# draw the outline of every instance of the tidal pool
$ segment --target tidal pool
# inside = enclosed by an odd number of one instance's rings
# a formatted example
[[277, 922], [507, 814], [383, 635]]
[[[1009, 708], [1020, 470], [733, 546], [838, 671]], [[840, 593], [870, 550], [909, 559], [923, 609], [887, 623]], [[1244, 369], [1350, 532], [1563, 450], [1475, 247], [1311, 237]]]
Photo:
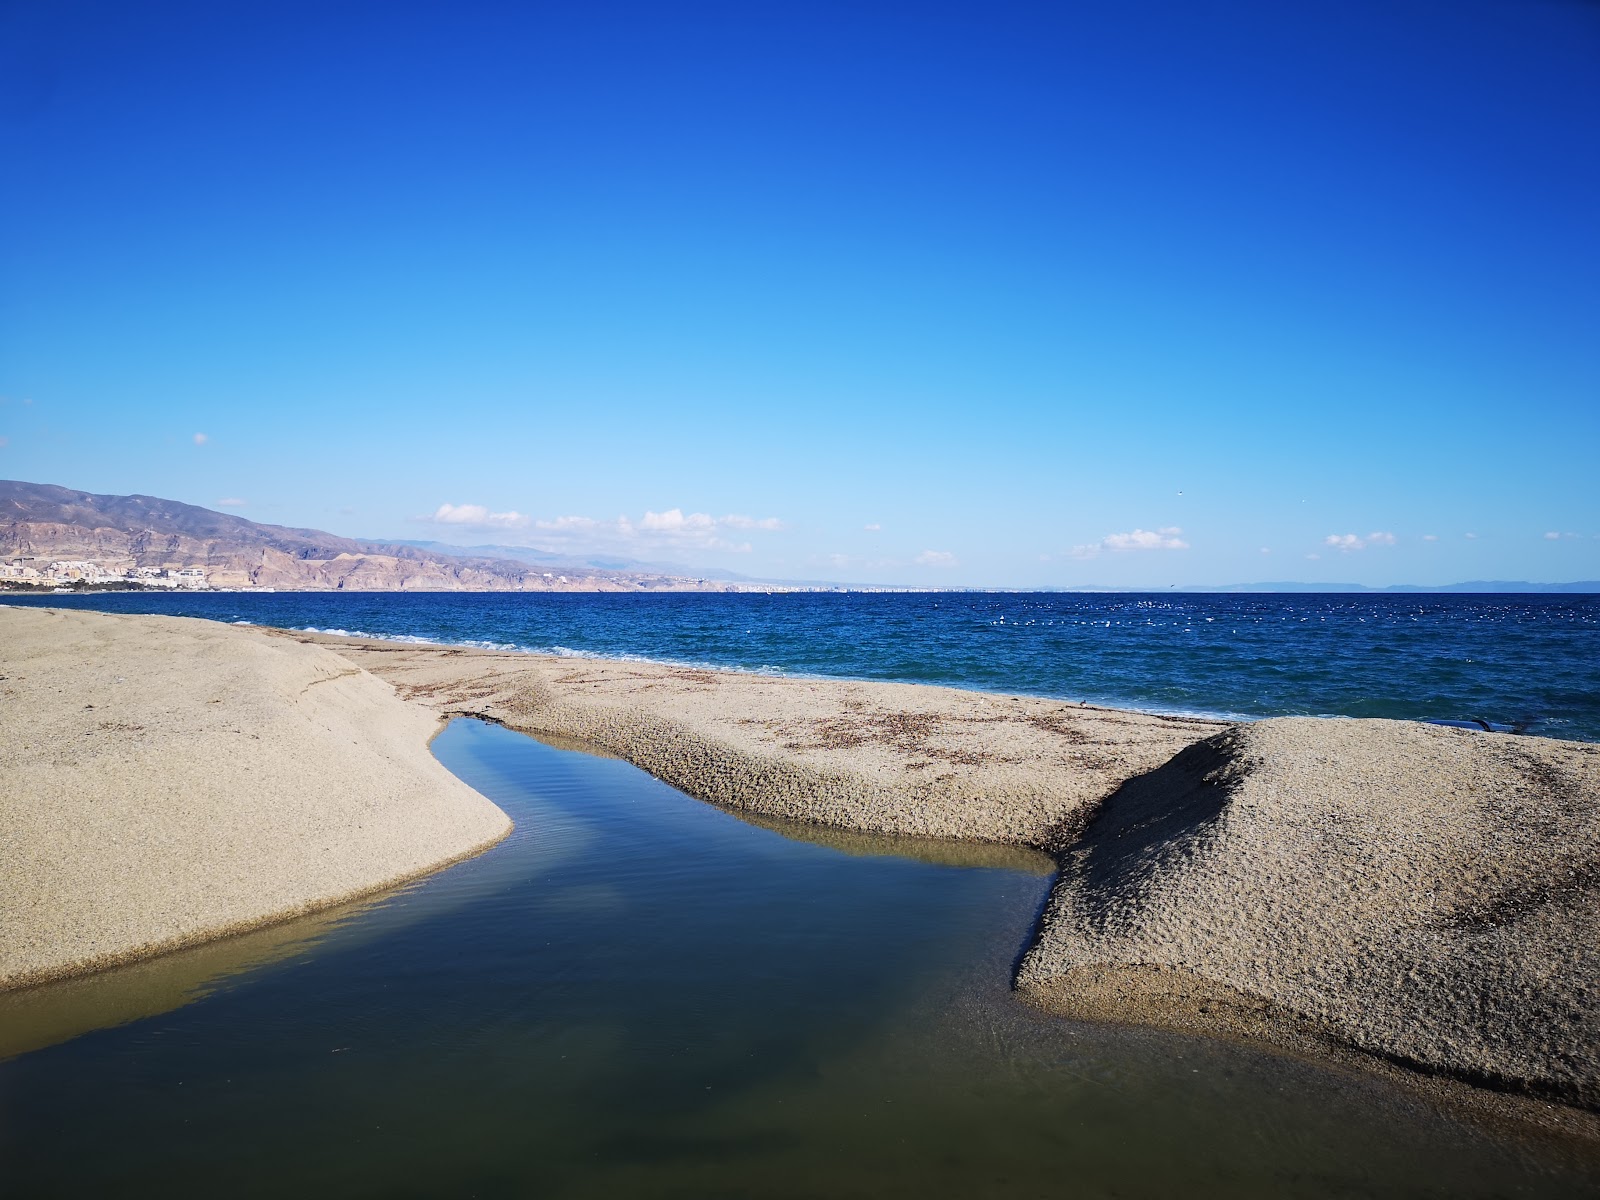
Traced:
[[1, 1003], [0, 1188], [7, 1196], [1072, 1196], [1077, 1197], [1574, 1195], [1600, 1186], [1600, 1164], [1586, 1147], [1498, 1138], [1374, 1077], [1320, 1068], [1225, 1042], [1056, 1021], [1013, 999], [1008, 981], [1052, 880], [1049, 859], [1019, 852], [758, 825], [690, 799], [622, 762], [550, 746], [480, 722], [457, 720], [433, 744], [440, 760], [514, 816], [517, 832], [489, 853], [365, 905], [133, 968], [7, 998]]

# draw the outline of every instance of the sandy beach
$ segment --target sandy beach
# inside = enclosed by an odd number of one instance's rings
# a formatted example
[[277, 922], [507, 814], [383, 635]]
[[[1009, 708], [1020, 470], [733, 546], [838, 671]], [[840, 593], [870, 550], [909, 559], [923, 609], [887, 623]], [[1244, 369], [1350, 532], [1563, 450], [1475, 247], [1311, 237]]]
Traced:
[[1151, 715], [1031, 697], [1016, 697], [920, 685], [793, 678], [652, 664], [406, 644], [320, 634], [277, 632], [276, 636], [324, 647], [393, 684], [399, 694], [440, 714], [476, 715], [531, 734], [576, 740], [628, 760], [696, 798], [756, 813], [873, 832], [1021, 844], [1056, 852], [1072, 844], [1096, 806], [1126, 779], [1160, 766], [1185, 747], [1227, 728], [1220, 722]]
[[398, 701], [389, 686], [326, 650], [208, 621], [0, 607], [0, 826], [0, 988], [12, 988], [101, 968], [303, 914], [393, 885], [490, 846], [510, 830], [506, 815], [437, 764], [426, 746], [439, 721], [427, 710]]
[[1387, 721], [1283, 718], [1242, 725], [1120, 711], [1060, 701], [908, 685], [794, 678], [230, 627], [188, 620], [1, 608], [6, 775], [5, 922], [0, 981], [10, 986], [106, 965], [329, 905], [467, 855], [504, 835], [506, 818], [432, 761], [425, 744], [442, 717], [465, 714], [623, 758], [691, 795], [761, 818], [876, 835], [921, 835], [1048, 850], [1062, 866], [1050, 903], [1016, 980], [1023, 997], [1063, 1015], [1248, 1037], [1564, 1106], [1600, 1110], [1600, 746]]
[[925, 686], [783, 678], [667, 666], [279, 633], [331, 649], [440, 714], [473, 714], [538, 736], [575, 739], [629, 760], [692, 795], [752, 813], [860, 830], [1015, 843], [1054, 852], [1064, 869], [1017, 981], [1023, 996], [1062, 1015], [1200, 1030], [1401, 1066], [1422, 1078], [1462, 1082], [1594, 1110], [1600, 1101], [1600, 746], [1380, 720], [1282, 718], [1239, 726]]

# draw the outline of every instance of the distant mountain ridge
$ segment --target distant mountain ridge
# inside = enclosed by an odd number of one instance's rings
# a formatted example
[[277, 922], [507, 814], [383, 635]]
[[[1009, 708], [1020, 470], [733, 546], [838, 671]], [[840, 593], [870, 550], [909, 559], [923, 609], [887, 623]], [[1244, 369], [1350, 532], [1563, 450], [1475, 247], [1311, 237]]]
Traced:
[[0, 480], [0, 557], [93, 562], [118, 572], [135, 567], [205, 569], [210, 586], [324, 590], [570, 591], [717, 590], [717, 586], [686, 574], [575, 567], [566, 570], [538, 569], [539, 564], [499, 557], [442, 552], [400, 542], [379, 542], [347, 538], [321, 531], [266, 524], [188, 504], [144, 495], [99, 495], [52, 485]]
[[642, 561], [617, 556], [577, 555], [541, 550], [533, 547], [490, 544], [463, 546], [431, 540], [402, 539], [397, 544], [454, 557], [481, 557], [511, 560], [557, 569], [625, 571], [674, 575], [691, 574], [697, 578], [744, 582], [756, 582], [749, 577], [721, 569]]
[[1313, 584], [1293, 582], [1279, 582], [1214, 586], [1191, 586], [1174, 589], [1178, 591], [1212, 593], [1359, 593], [1364, 594], [1411, 593], [1547, 594], [1600, 594], [1600, 581], [1579, 581], [1567, 583], [1537, 583], [1525, 581], [1468, 581], [1441, 585], [1396, 584], [1384, 586], [1338, 583]]

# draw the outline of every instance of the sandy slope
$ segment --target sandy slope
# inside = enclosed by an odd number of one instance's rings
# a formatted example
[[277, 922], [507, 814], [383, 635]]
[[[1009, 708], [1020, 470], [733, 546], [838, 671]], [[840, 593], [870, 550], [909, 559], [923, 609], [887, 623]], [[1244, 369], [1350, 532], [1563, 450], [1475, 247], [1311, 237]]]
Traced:
[[437, 718], [395, 698], [389, 686], [324, 650], [209, 621], [0, 607], [0, 972], [3, 988], [93, 969], [313, 910], [417, 875], [498, 841], [510, 829], [508, 817], [437, 764], [426, 747]]
[[1070, 844], [1100, 801], [1131, 776], [1154, 769], [1187, 745], [1226, 728], [1221, 723], [1149, 715], [1034, 698], [1021, 698], [917, 685], [800, 679], [649, 664], [412, 645], [303, 633], [279, 634], [336, 649], [345, 659], [394, 683], [400, 693], [445, 713], [477, 714], [527, 732], [577, 739], [629, 760], [691, 795], [756, 813], [875, 832], [1018, 843], [1054, 850]]
[[1451, 1077], [1600, 1109], [1600, 746], [1376, 720], [1278, 719], [1242, 726], [1193, 747], [1166, 766], [1123, 787], [1109, 800], [1070, 854], [1018, 983], [1054, 1008], [1076, 1015], [1263, 1034], [1306, 1034]]

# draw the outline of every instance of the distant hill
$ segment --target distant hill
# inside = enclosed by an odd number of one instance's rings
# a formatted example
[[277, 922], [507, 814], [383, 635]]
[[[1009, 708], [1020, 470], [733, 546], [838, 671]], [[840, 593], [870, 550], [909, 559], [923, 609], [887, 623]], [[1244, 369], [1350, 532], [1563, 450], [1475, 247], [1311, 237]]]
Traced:
[[614, 556], [583, 556], [544, 551], [535, 548], [490, 544], [463, 546], [428, 540], [403, 540], [398, 543], [442, 555], [495, 558], [524, 562], [550, 569], [602, 570], [680, 575], [691, 574], [696, 578], [740, 582], [756, 582], [749, 577], [726, 570], [642, 561]]
[[1213, 593], [1231, 592], [1252, 593], [1354, 593], [1372, 594], [1395, 593], [1462, 593], [1507, 594], [1530, 593], [1589, 594], [1600, 593], [1600, 581], [1581, 581], [1566, 583], [1537, 583], [1525, 581], [1470, 581], [1443, 585], [1398, 584], [1381, 587], [1344, 583], [1322, 583], [1276, 582], [1214, 586], [1191, 586], [1174, 589], [1179, 591]]
[[157, 497], [98, 495], [45, 484], [0, 480], [0, 559], [87, 560], [117, 573], [133, 567], [204, 568], [211, 586], [320, 590], [579, 591], [718, 590], [722, 587], [684, 573], [603, 569], [589, 566], [555, 567], [505, 556], [474, 555], [453, 547], [450, 553], [401, 542], [388, 543], [346, 538], [321, 531], [257, 523], [241, 517]]

